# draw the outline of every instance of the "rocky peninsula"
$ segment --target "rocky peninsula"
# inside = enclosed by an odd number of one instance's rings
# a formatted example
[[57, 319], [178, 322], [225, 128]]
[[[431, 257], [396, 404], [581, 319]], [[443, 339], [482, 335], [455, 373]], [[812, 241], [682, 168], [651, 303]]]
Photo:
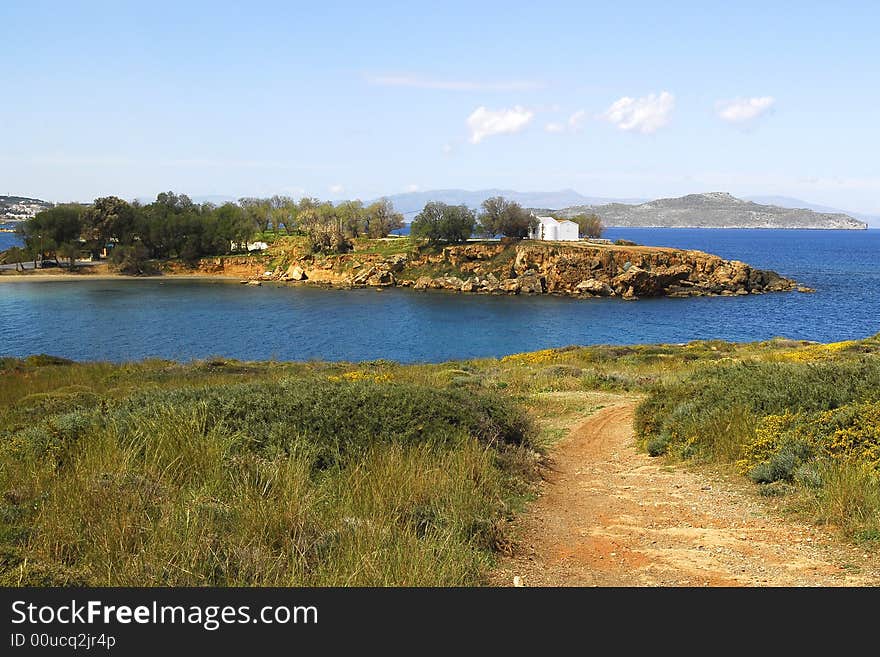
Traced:
[[307, 253], [293, 241], [275, 246], [264, 256], [211, 258], [202, 260], [197, 269], [202, 274], [236, 276], [253, 285], [266, 281], [312, 284], [346, 288], [363, 287], [407, 287], [419, 290], [443, 290], [466, 293], [503, 294], [550, 294], [582, 298], [613, 297], [630, 300], [646, 297], [732, 296], [796, 290], [813, 291], [772, 271], [757, 269], [745, 263], [694, 250], [582, 241], [575, 243], [526, 241], [476, 242], [445, 246], [430, 246], [403, 238], [359, 241], [351, 253], [327, 255]]

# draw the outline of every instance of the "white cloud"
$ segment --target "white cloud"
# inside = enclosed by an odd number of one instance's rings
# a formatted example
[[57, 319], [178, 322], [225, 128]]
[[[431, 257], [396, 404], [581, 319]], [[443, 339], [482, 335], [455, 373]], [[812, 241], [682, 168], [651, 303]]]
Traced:
[[415, 192], [419, 190], [420, 189], [419, 185], [415, 184], [409, 184], [411, 185], [407, 185], [406, 190], [408, 192]]
[[333, 184], [328, 188], [331, 193], [335, 194], [339, 194], [343, 192], [344, 192], [344, 186], [340, 184]]
[[568, 120], [568, 125], [569, 129], [573, 131], [577, 131], [581, 129], [586, 118], [587, 118], [587, 114], [585, 110], [578, 110], [571, 115]]
[[775, 103], [775, 99], [769, 95], [762, 97], [739, 98], [731, 100], [719, 101], [716, 104], [716, 111], [719, 118], [730, 123], [740, 124], [755, 120], [769, 111]]
[[652, 94], [639, 98], [623, 97], [613, 103], [602, 116], [621, 130], [639, 132], [643, 134], [650, 134], [669, 123], [671, 113], [675, 105], [674, 94], [664, 91], [659, 94]]
[[467, 118], [466, 123], [471, 132], [470, 141], [474, 144], [480, 143], [485, 138], [493, 135], [506, 134], [513, 134], [521, 131], [534, 117], [534, 113], [520, 106], [516, 106], [510, 109], [490, 110], [481, 105]]
[[572, 132], [578, 132], [582, 129], [588, 113], [584, 110], [578, 110], [570, 115], [565, 122], [558, 121], [547, 123], [544, 128], [546, 132], [553, 133], [562, 133], [567, 131]]
[[452, 144], [448, 142], [442, 146], [442, 150], [443, 154], [448, 155], [452, 153], [454, 149]]
[[386, 75], [366, 76], [367, 82], [374, 85], [383, 86], [392, 86], [453, 91], [527, 91], [543, 88], [543, 84], [535, 81], [523, 80], [491, 81], [456, 80], [440, 80], [418, 75], [412, 74], [410, 75]]

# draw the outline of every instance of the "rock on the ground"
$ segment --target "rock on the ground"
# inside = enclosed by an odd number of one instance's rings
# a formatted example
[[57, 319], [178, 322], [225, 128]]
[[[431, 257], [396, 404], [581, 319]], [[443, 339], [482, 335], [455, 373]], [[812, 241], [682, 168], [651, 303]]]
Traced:
[[308, 277], [303, 269], [298, 265], [291, 265], [288, 269], [286, 273], [287, 278], [296, 281], [307, 280]]

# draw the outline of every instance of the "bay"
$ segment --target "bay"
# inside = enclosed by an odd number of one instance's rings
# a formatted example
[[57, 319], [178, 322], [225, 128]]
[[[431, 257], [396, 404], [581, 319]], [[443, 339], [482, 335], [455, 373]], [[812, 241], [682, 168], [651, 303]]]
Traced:
[[[22, 242], [17, 234], [8, 232], [0, 232], [0, 252], [14, 246], [21, 246]], [[16, 224], [1, 224], [0, 228], [14, 228]]]
[[472, 295], [399, 289], [331, 290], [301, 286], [267, 285], [257, 288], [226, 282], [179, 280], [89, 280], [0, 283], [0, 355], [21, 357], [39, 352], [82, 360], [124, 361], [154, 356], [182, 361], [217, 356], [251, 360], [366, 360], [383, 358], [403, 362], [434, 362], [479, 357], [497, 357], [512, 353], [577, 344], [679, 343], [697, 339], [763, 340], [778, 336], [827, 342], [865, 337], [880, 332], [880, 230], [850, 231], [673, 229], [609, 229], [606, 237], [631, 239], [641, 244], [698, 249], [776, 271], [816, 290], [815, 294], [781, 293], [756, 296], [624, 301], [613, 299], [573, 299], [549, 296], [521, 297]]

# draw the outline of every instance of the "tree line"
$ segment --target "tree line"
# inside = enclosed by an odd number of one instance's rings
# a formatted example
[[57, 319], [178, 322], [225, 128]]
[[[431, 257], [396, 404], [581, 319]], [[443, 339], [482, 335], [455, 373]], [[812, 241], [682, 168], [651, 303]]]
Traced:
[[[284, 196], [265, 198], [248, 197], [220, 205], [193, 202], [187, 195], [168, 191], [159, 194], [153, 203], [128, 202], [115, 196], [97, 198], [92, 204], [61, 204], [45, 210], [20, 225], [18, 231], [25, 245], [7, 250], [7, 261], [18, 263], [66, 259], [73, 268], [77, 259], [87, 254], [97, 259], [109, 249], [111, 259], [123, 272], [144, 274], [150, 260], [177, 259], [192, 263], [203, 257], [245, 252], [249, 241], [272, 234], [303, 235], [311, 252], [343, 253], [353, 248], [351, 240], [358, 237], [381, 238], [404, 226], [403, 217], [386, 198], [367, 205], [356, 199], [335, 204], [308, 197], [297, 200]], [[478, 213], [464, 205], [450, 205], [440, 202], [429, 202], [415, 217], [411, 226], [412, 235], [432, 243], [461, 243], [476, 235], [488, 238], [500, 236], [516, 239], [526, 238], [537, 226], [537, 218], [517, 203], [499, 196], [485, 199]], [[598, 238], [604, 230], [597, 216], [584, 214], [571, 218], [578, 224], [581, 236]]]
[[[501, 236], [514, 239], [522, 239], [527, 237], [538, 227], [538, 219], [530, 212], [517, 203], [498, 196], [483, 200], [479, 213], [464, 205], [451, 205], [440, 202], [429, 202], [415, 217], [411, 225], [411, 235], [427, 239], [430, 243], [461, 243], [476, 235], [486, 238]], [[601, 237], [604, 228], [598, 216], [594, 214], [580, 214], [570, 219], [578, 224], [580, 237]]]
[[176, 258], [192, 263], [205, 256], [230, 254], [246, 251], [248, 242], [269, 233], [306, 236], [312, 251], [344, 251], [351, 248], [351, 239], [362, 236], [380, 238], [403, 226], [403, 216], [385, 199], [366, 205], [357, 200], [335, 204], [308, 197], [296, 201], [288, 197], [246, 198], [220, 205], [195, 203], [187, 195], [165, 192], [158, 195], [153, 203], [128, 202], [115, 196], [97, 198], [92, 204], [61, 204], [43, 211], [20, 225], [18, 231], [25, 245], [7, 250], [7, 260], [18, 263], [33, 260], [36, 268], [38, 261], [65, 259], [74, 267], [76, 259], [88, 254], [97, 259], [109, 247], [112, 260], [124, 271], [142, 273], [147, 260]]

